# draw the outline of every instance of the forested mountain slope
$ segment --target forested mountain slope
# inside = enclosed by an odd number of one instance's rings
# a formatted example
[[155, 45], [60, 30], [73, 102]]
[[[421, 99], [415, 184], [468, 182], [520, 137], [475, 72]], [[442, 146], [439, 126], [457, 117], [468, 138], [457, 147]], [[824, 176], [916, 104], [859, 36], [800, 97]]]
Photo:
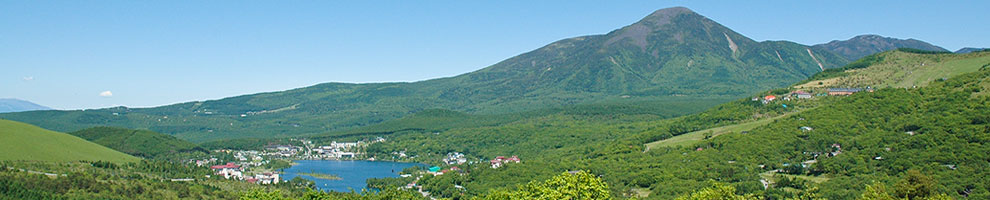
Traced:
[[329, 83], [285, 91], [247, 95], [209, 101], [184, 103], [152, 108], [114, 108], [79, 111], [48, 111], [2, 114], [0, 118], [18, 120], [61, 131], [73, 131], [94, 126], [112, 126], [147, 129], [194, 141], [206, 141], [228, 138], [291, 136], [341, 130], [378, 123], [426, 109], [439, 108], [471, 113], [490, 114], [517, 112], [549, 107], [620, 100], [680, 100], [692, 101], [702, 97], [724, 101], [767, 89], [785, 86], [823, 70], [843, 65], [848, 60], [822, 49], [784, 41], [757, 42], [686, 8], [676, 7], [659, 10], [633, 24], [603, 35], [593, 35], [565, 39], [508, 59], [477, 71], [457, 76], [410, 83], [381, 83], [363, 84]]
[[206, 151], [192, 143], [178, 139], [173, 136], [146, 130], [135, 130], [123, 128], [109, 127], [95, 127], [68, 133], [70, 134], [125, 153], [140, 157], [153, 158], [170, 155], [183, 152], [200, 151]]
[[[602, 176], [617, 197], [637, 196], [648, 199], [671, 199], [708, 186], [713, 181], [727, 183], [739, 192], [777, 199], [809, 195], [815, 195], [832, 199], [854, 199], [861, 196], [866, 186], [891, 188], [888, 194], [896, 196], [945, 194], [955, 198], [984, 199], [990, 197], [987, 166], [990, 159], [984, 152], [990, 151], [990, 88], [990, 63], [969, 62], [959, 65], [942, 65], [947, 68], [978, 68], [974, 71], [934, 81], [916, 88], [884, 87], [871, 92], [864, 91], [847, 96], [815, 96], [810, 99], [775, 100], [765, 104], [747, 98], [716, 106], [704, 112], [671, 119], [662, 119], [643, 113], [561, 113], [492, 126], [458, 127], [440, 131], [409, 131], [388, 136], [389, 141], [370, 146], [367, 151], [379, 159], [393, 159], [433, 163], [452, 152], [460, 152], [483, 161], [498, 156], [518, 155], [523, 162], [493, 169], [485, 164], [460, 166], [470, 172], [469, 176], [446, 175], [418, 181], [435, 196], [446, 197], [481, 195], [493, 189], [508, 188], [533, 180], [542, 180], [564, 171], [583, 170]], [[928, 59], [950, 62], [985, 57], [978, 54], [961, 57], [957, 55], [901, 52], [888, 52], [884, 62], [872, 63], [857, 69], [887, 68], [889, 64]], [[702, 130], [766, 120], [758, 125], [709, 136], [696, 141], [656, 147], [647, 151], [644, 144]], [[795, 89], [781, 88], [760, 95], [784, 96]], [[464, 186], [466, 193], [450, 189], [454, 184]], [[923, 191], [904, 191], [912, 187], [928, 188]], [[394, 153], [402, 151], [411, 157], [401, 157]], [[858, 74], [847, 73], [834, 76], [839, 77]]]

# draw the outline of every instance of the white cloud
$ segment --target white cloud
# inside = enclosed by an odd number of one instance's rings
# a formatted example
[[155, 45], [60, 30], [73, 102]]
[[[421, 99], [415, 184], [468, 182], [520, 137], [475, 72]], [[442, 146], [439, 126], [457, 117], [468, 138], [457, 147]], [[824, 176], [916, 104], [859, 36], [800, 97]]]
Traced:
[[109, 97], [113, 96], [113, 93], [110, 91], [106, 91], [99, 93], [99, 96], [104, 97]]
[[34, 77], [32, 76], [26, 76], [28, 77], [23, 77], [22, 80], [27, 81], [33, 81], [34, 79]]

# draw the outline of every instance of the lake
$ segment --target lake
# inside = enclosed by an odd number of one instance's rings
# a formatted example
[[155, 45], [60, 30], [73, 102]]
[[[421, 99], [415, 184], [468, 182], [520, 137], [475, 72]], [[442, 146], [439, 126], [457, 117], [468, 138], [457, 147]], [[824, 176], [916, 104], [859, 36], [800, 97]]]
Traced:
[[[297, 176], [314, 181], [318, 189], [325, 190], [329, 190], [343, 192], [348, 192], [352, 189], [357, 192], [359, 192], [367, 187], [366, 179], [372, 178], [399, 177], [399, 173], [406, 168], [416, 166], [426, 166], [418, 163], [389, 162], [383, 161], [349, 161], [327, 160], [297, 160], [298, 165], [293, 166], [284, 170], [283, 178], [288, 181]], [[305, 175], [300, 175], [297, 173], [309, 173], [311, 172], [336, 175], [342, 179], [338, 180], [331, 180], [321, 179]]]

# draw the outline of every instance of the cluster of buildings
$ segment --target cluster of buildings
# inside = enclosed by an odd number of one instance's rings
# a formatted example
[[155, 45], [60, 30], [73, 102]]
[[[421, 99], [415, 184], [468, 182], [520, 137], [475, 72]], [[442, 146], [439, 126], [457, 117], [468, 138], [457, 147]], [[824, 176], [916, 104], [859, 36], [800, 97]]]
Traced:
[[217, 165], [211, 166], [211, 169], [214, 170], [214, 174], [217, 175], [223, 176], [225, 179], [229, 179], [234, 178], [234, 179], [243, 180], [243, 168], [239, 165], [236, 164], [232, 162], [231, 162], [224, 165]]
[[278, 184], [280, 180], [279, 175], [279, 174], [271, 172], [267, 172], [265, 173], [257, 174], [256, 173], [254, 177], [250, 177], [245, 180], [250, 183], [265, 184]]
[[234, 156], [234, 158], [238, 160], [243, 162], [250, 161], [261, 161], [265, 160], [263, 158], [258, 151], [252, 151], [254, 150], [250, 151], [237, 151], [233, 152]]
[[[761, 97], [753, 97], [751, 101], [760, 101], [764, 104], [767, 104], [776, 100], [781, 99], [779, 100], [789, 101], [793, 99], [809, 99], [814, 97], [815, 95], [806, 91], [798, 90], [786, 94], [779, 97], [775, 95], [768, 95]], [[873, 92], [874, 90], [871, 86], [866, 88], [828, 88], [826, 93], [821, 93], [817, 96], [841, 96], [850, 95], [862, 91]]]
[[334, 159], [349, 158], [353, 158], [358, 154], [354, 152], [359, 145], [359, 142], [339, 142], [334, 141], [329, 145], [321, 146], [312, 149], [313, 157], [320, 159]]
[[214, 170], [214, 175], [222, 176], [226, 179], [231, 179], [242, 180], [246, 181], [250, 183], [265, 184], [278, 184], [280, 181], [280, 177], [278, 173], [270, 172], [260, 173], [253, 176], [245, 176], [245, 167], [234, 163], [230, 162], [224, 165], [215, 165], [210, 167]]
[[[262, 156], [267, 154], [266, 153], [252, 150], [239, 150], [222, 149], [218, 150], [214, 150], [213, 152], [218, 153], [232, 154], [234, 161], [237, 161], [239, 165], [246, 166], [261, 166], [269, 162]], [[194, 161], [197, 166], [206, 166], [212, 163], [217, 162], [218, 158], [208, 158], [210, 159], [196, 160]]]
[[[252, 172], [248, 170], [251, 167], [261, 166], [269, 162], [265, 157], [290, 157], [294, 156], [305, 148], [289, 145], [268, 145], [263, 151], [247, 150], [230, 150], [228, 149], [214, 150], [214, 152], [219, 153], [229, 154], [233, 156], [233, 161], [222, 165], [213, 165], [209, 167], [213, 170], [213, 175], [220, 176], [226, 179], [240, 180], [252, 183], [263, 184], [276, 184], [282, 181], [278, 173], [270, 172]], [[218, 161], [217, 157], [207, 159], [193, 161], [198, 166], [207, 166]]]
[[386, 140], [382, 137], [378, 137], [374, 139], [369, 141], [347, 142], [341, 142], [333, 141], [328, 145], [316, 147], [311, 148], [310, 155], [307, 156], [307, 159], [339, 159], [354, 158], [359, 154], [359, 148], [370, 144], [379, 142], [383, 142]]
[[269, 145], [265, 147], [265, 151], [264, 155], [276, 156], [281, 157], [291, 157], [304, 150], [305, 148], [300, 146], [286, 145]]
[[811, 93], [799, 90], [781, 96], [779, 97], [775, 95], [768, 95], [761, 98], [759, 97], [755, 97], [751, 100], [754, 101], [760, 101], [764, 104], [767, 104], [776, 100], [780, 99], [785, 101], [789, 101], [793, 99], [809, 99], [813, 97]]
[[490, 161], [491, 167], [492, 168], [498, 168], [508, 163], [518, 163], [522, 161], [516, 156], [514, 155], [511, 157], [507, 158], [503, 156], [498, 156]]
[[451, 152], [453, 153], [448, 153], [447, 157], [443, 159], [443, 162], [448, 165], [463, 164], [467, 162], [467, 159], [464, 154], [457, 152]]

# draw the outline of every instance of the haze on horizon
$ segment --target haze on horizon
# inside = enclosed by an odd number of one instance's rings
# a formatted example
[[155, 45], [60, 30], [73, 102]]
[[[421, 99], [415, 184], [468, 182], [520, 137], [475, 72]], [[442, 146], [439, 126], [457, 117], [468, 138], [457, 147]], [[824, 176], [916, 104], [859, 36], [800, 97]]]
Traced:
[[827, 2], [696, 2], [678, 1], [662, 2], [636, 1], [605, 5], [595, 1], [557, 1], [490, 3], [462, 2], [310, 2], [294, 4], [222, 1], [198, 2], [100, 2], [45, 1], [41, 2], [0, 2], [0, 62], [5, 72], [0, 77], [0, 98], [19, 98], [57, 109], [78, 109], [116, 106], [145, 107], [296, 88], [326, 82], [351, 82], [355, 83], [412, 81], [451, 76], [473, 71], [564, 38], [605, 33], [632, 23], [658, 9], [676, 6], [685, 6], [755, 40], [787, 40], [809, 45], [847, 39], [860, 34], [877, 34], [888, 37], [919, 39], [954, 51], [963, 47], [989, 47], [990, 23], [981, 15], [988, 2], [942, 2], [937, 4], [921, 1]]

